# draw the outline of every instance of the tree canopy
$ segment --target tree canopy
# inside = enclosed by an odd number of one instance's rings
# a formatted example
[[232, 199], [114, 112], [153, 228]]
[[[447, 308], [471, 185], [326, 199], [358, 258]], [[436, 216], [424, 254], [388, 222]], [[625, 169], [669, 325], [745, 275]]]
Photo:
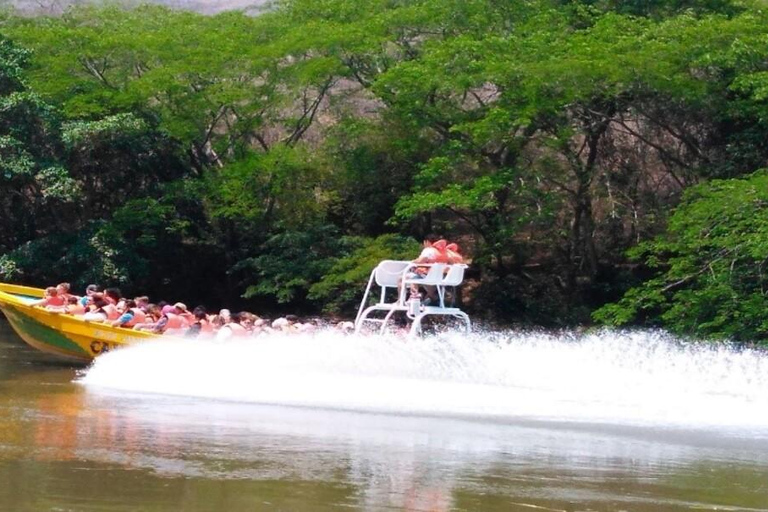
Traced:
[[[209, 16], [157, 7], [76, 7], [57, 17], [3, 17], [0, 53], [0, 138], [4, 221], [0, 242], [0, 278], [38, 282], [69, 274], [72, 281], [100, 280], [156, 294], [182, 293], [215, 303], [240, 300], [243, 307], [324, 309], [348, 315], [375, 257], [405, 256], [427, 232], [437, 232], [459, 242], [472, 261], [467, 308], [501, 321], [560, 326], [591, 322], [650, 323], [697, 335], [759, 341], [765, 339], [758, 229], [744, 228], [748, 215], [760, 216], [757, 192], [768, 155], [768, 15], [758, 3], [722, 0], [662, 0], [651, 2], [440, 0], [283, 0], [257, 17], [235, 11]], [[726, 233], [703, 243], [701, 235], [717, 217]], [[104, 263], [83, 268], [91, 258]]]

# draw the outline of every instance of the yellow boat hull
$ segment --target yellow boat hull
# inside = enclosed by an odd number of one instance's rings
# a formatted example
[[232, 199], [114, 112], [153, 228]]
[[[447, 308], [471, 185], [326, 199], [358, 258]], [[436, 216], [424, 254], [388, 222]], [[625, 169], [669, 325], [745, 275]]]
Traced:
[[66, 360], [86, 362], [101, 354], [123, 346], [159, 338], [158, 334], [113, 327], [103, 323], [86, 321], [76, 316], [50, 312], [43, 308], [29, 305], [30, 300], [43, 297], [42, 289], [0, 283], [0, 310], [4, 313], [15, 332], [29, 345], [41, 351]]

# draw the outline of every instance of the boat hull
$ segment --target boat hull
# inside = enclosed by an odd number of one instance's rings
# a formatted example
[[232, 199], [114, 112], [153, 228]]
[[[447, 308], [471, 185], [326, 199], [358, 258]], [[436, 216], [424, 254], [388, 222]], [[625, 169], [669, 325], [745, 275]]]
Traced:
[[99, 355], [123, 346], [159, 338], [156, 334], [129, 330], [113, 327], [103, 323], [88, 322], [79, 317], [46, 311], [44, 308], [29, 306], [30, 298], [42, 297], [42, 290], [5, 284], [0, 283], [0, 308], [17, 334], [29, 345], [43, 352], [64, 360], [82, 362], [87, 362]]

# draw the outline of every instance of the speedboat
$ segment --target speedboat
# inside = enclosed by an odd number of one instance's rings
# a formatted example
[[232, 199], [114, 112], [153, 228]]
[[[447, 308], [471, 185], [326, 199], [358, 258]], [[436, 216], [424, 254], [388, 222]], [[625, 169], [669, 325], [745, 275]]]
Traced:
[[0, 283], [0, 310], [4, 313], [15, 332], [29, 345], [41, 351], [69, 361], [87, 362], [99, 355], [123, 346], [161, 338], [158, 334], [115, 327], [105, 323], [87, 321], [80, 317], [48, 310], [32, 304], [44, 296], [44, 289]]

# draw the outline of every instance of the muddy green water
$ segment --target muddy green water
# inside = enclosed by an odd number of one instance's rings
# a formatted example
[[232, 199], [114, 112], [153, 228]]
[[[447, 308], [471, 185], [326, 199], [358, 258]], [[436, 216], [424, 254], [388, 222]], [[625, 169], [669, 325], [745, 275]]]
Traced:
[[530, 421], [497, 422], [360, 413], [227, 402], [207, 399], [97, 390], [72, 382], [81, 369], [53, 364], [22, 343], [0, 319], [0, 511], [246, 511], [261, 510], [316, 511], [332, 510], [599, 511], [768, 510], [768, 441], [756, 437], [681, 429], [612, 427], [581, 423]]

